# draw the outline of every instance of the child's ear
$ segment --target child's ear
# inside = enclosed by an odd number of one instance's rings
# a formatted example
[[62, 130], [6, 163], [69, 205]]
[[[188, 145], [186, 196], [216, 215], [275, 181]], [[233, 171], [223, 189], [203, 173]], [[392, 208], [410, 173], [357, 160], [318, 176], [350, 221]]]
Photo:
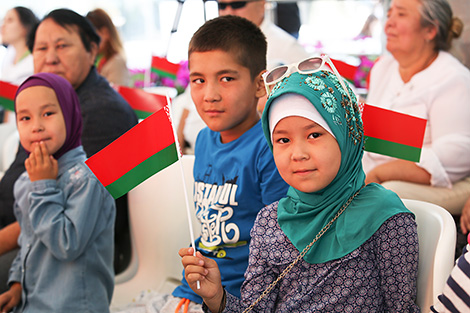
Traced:
[[264, 72], [266, 72], [266, 70], [262, 71], [262, 73], [261, 71], [255, 79], [255, 83], [257, 88], [256, 91], [256, 96], [257, 98], [261, 98], [265, 96], [266, 95], [266, 91], [263, 76]]

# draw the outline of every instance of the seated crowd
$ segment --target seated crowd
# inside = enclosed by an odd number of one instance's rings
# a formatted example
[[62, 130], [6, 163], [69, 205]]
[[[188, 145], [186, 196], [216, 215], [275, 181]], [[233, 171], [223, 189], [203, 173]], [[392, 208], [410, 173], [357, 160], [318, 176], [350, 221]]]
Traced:
[[[454, 15], [447, 0], [391, 0], [384, 29], [387, 53], [380, 57], [371, 70], [367, 104], [427, 119], [420, 162], [413, 162], [364, 151], [365, 139], [359, 102], [352, 87], [342, 78], [328, 56], [310, 56], [294, 37], [265, 18], [265, 1], [218, 0], [219, 16], [204, 23], [193, 35], [188, 47], [189, 87], [173, 102], [183, 109], [177, 132], [181, 147], [188, 146], [195, 156], [193, 175], [195, 217], [201, 229], [193, 247], [175, 247], [170, 253], [180, 256], [183, 269], [180, 283], [170, 294], [144, 290], [142, 300], [111, 309], [115, 276], [128, 267], [132, 251], [129, 224], [127, 195], [114, 199], [83, 162], [139, 123], [135, 112], [112, 85], [129, 85], [129, 73], [119, 33], [106, 12], [98, 8], [83, 16], [69, 9], [55, 9], [39, 20], [28, 8], [16, 7], [7, 12], [2, 27], [3, 44], [8, 47], [0, 78], [19, 86], [14, 99], [14, 112], [4, 115], [3, 123], [15, 123], [20, 137], [16, 157], [0, 181], [0, 312], [341, 312], [470, 312], [469, 261], [467, 234], [470, 230], [470, 157], [470, 71], [449, 52], [453, 40], [461, 35], [464, 23]], [[454, 215], [460, 235], [456, 250], [457, 263], [440, 295], [431, 307], [421, 308], [416, 304], [419, 244], [416, 219], [400, 199], [412, 199], [435, 203]]]

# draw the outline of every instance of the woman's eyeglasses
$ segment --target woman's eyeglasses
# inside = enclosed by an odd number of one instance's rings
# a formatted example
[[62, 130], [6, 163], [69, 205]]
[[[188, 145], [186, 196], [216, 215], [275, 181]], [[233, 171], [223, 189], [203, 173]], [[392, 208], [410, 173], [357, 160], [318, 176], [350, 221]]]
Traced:
[[352, 103], [351, 97], [347, 88], [342, 78], [339, 73], [330, 59], [327, 55], [324, 55], [320, 57], [314, 57], [308, 58], [297, 63], [298, 64], [283, 65], [276, 67], [269, 71], [263, 74], [266, 90], [269, 96], [270, 90], [270, 86], [273, 86], [287, 76], [294, 72], [298, 72], [301, 74], [310, 74], [322, 70], [326, 70], [330, 71], [330, 68], [338, 79], [341, 85], [347, 94], [351, 103]]
[[259, 0], [250, 0], [246, 1], [242, 1], [226, 2], [218, 2], [218, 9], [220, 10], [224, 10], [228, 7], [230, 7], [235, 10], [238, 9], [245, 7], [248, 2], [252, 2], [261, 1]]

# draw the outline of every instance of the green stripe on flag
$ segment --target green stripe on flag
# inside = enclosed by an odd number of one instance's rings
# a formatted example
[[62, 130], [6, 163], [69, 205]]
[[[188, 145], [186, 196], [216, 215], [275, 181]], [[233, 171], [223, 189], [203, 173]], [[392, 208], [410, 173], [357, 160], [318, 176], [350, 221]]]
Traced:
[[394, 157], [411, 161], [415, 162], [419, 162], [420, 158], [421, 150], [422, 149], [414, 147], [401, 144], [393, 142], [366, 136], [365, 139], [365, 150], [371, 152], [377, 153]]
[[173, 143], [139, 164], [131, 170], [109, 185], [105, 187], [115, 199], [120, 197], [156, 173], [177, 161], [178, 159], [176, 144]]
[[150, 112], [138, 110], [134, 109], [134, 111], [139, 119], [144, 119], [148, 117], [154, 113], [155, 112]]
[[10, 99], [0, 96], [0, 105], [6, 109], [7, 110], [14, 111], [14, 101]]
[[160, 76], [163, 77], [167, 77], [172, 79], [176, 79], [176, 74], [171, 73], [163, 70], [157, 69], [152, 67], [151, 70], [151, 72], [155, 73]]

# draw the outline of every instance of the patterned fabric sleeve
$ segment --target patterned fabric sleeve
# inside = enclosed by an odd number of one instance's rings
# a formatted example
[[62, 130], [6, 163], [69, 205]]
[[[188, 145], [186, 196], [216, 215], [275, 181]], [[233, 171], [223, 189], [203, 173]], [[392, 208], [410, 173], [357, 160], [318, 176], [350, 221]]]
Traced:
[[[261, 210], [257, 217], [251, 232], [252, 239], [250, 245], [249, 265], [245, 274], [245, 281], [242, 286], [242, 299], [237, 298], [227, 293], [227, 300], [225, 312], [241, 312], [252, 304], [263, 292], [280, 274], [279, 267], [275, 266], [267, 262], [266, 253], [269, 253], [266, 247], [266, 243], [261, 235], [265, 233], [267, 228], [270, 226], [274, 228], [274, 225], [268, 225], [265, 223], [275, 223], [276, 220], [273, 220], [271, 214], [277, 212], [271, 208], [278, 203], [274, 203]], [[251, 312], [274, 312], [277, 303], [276, 299], [280, 288], [277, 286], [256, 305]], [[279, 234], [273, 234], [273, 242], [277, 239]]]
[[373, 236], [378, 236], [376, 242], [377, 244], [376, 251], [378, 251], [377, 260], [379, 264], [381, 290], [384, 296], [384, 312], [419, 312], [419, 310], [414, 302], [416, 295], [416, 285], [418, 265], [418, 237], [416, 224], [412, 215], [407, 213], [402, 213], [394, 216], [387, 220]]
[[447, 281], [442, 294], [438, 296], [438, 300], [436, 304], [430, 308], [432, 312], [470, 312], [470, 253], [467, 252], [470, 250], [470, 246], [468, 243], [463, 252], [461, 256], [460, 256]]

